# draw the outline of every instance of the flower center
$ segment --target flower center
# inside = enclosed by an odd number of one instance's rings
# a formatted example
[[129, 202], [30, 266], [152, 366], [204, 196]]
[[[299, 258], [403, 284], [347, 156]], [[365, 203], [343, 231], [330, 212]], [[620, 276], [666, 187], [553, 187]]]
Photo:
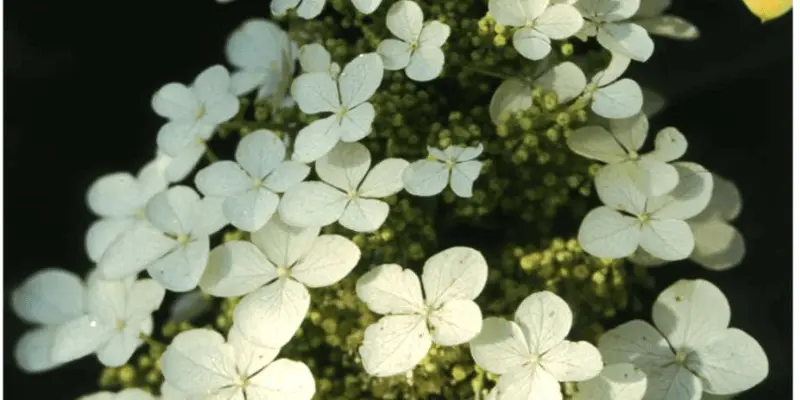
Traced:
[[675, 362], [679, 365], [684, 365], [688, 356], [688, 355], [685, 351], [681, 350], [676, 353], [675, 358]]
[[123, 331], [127, 326], [127, 322], [123, 320], [117, 320], [116, 323], [115, 327], [116, 331]]
[[234, 382], [236, 386], [237, 386], [243, 389], [247, 387], [249, 383], [249, 380], [247, 376], [242, 374], [238, 374], [235, 378]]
[[341, 121], [346, 115], [348, 111], [349, 111], [347, 107], [342, 106], [335, 114], [337, 118], [337, 121]]
[[284, 278], [289, 277], [290, 273], [290, 269], [287, 267], [278, 267], [276, 273], [278, 278]]
[[146, 214], [144, 209], [141, 209], [137, 210], [134, 216], [136, 220], [145, 220], [146, 218]]
[[261, 187], [264, 185], [264, 181], [261, 179], [253, 179], [252, 182], [254, 187], [257, 188]]
[[181, 245], [186, 245], [189, 243], [190, 239], [190, 238], [188, 235], [184, 234], [181, 233], [181, 234], [176, 235], [175, 240]]
[[644, 224], [650, 221], [651, 217], [648, 213], [645, 213], [637, 216], [637, 220], [642, 224]]

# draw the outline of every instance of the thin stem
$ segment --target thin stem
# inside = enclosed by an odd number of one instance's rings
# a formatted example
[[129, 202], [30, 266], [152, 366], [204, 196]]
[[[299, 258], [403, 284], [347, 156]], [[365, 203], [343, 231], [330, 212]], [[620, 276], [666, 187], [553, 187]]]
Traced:
[[157, 340], [156, 340], [142, 332], [140, 332], [139, 335], [140, 340], [144, 341], [145, 342], [151, 347], [161, 348], [165, 348], [166, 344], [162, 343]]
[[504, 74], [475, 67], [468, 66], [464, 66], [463, 69], [474, 72], [479, 74], [504, 80], [509, 79], [514, 77]]
[[219, 161], [217, 156], [208, 144], [205, 144], [205, 155], [209, 162], [212, 163]]

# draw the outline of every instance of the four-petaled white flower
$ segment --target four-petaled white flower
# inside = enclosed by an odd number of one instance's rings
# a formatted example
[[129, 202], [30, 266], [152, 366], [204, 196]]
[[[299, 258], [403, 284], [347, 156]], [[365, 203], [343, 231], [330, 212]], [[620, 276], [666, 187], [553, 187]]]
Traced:
[[151, 394], [139, 388], [128, 388], [115, 393], [107, 391], [102, 391], [80, 397], [78, 400], [155, 400], [156, 398]]
[[654, 44], [647, 32], [642, 26], [627, 20], [634, 16], [640, 5], [640, 0], [579, 0], [575, 5], [586, 20], [580, 33], [582, 36], [596, 37], [599, 44], [611, 52], [620, 54], [637, 61], [644, 62], [650, 58], [654, 50]]
[[301, 70], [305, 73], [327, 73], [334, 79], [336, 79], [341, 71], [341, 68], [338, 63], [331, 61], [330, 53], [319, 43], [313, 43], [302, 46], [299, 50], [299, 59]]
[[468, 247], [454, 247], [431, 256], [423, 266], [422, 283], [425, 293], [424, 300], [419, 277], [412, 271], [395, 264], [386, 264], [376, 267], [358, 279], [356, 286], [356, 294], [374, 312], [385, 315], [378, 322], [368, 326], [364, 333], [364, 341], [358, 351], [367, 374], [380, 377], [391, 376], [411, 371], [425, 356], [434, 342], [442, 346], [453, 346], [465, 343], [477, 335], [481, 328], [482, 312], [474, 300], [485, 287], [489, 267], [480, 252]]
[[571, 400], [641, 400], [645, 394], [647, 386], [647, 378], [645, 373], [630, 363], [617, 363], [606, 365], [598, 376], [586, 381], [578, 382], [576, 386], [577, 392], [571, 398]]
[[630, 321], [608, 331], [600, 338], [598, 346], [606, 363], [629, 362], [643, 370], [647, 375], [647, 391], [644, 399], [686, 400], [699, 400], [703, 392], [720, 395], [734, 394], [751, 388], [766, 378], [769, 369], [767, 357], [758, 342], [748, 334], [736, 328], [729, 328], [731, 312], [726, 296], [714, 285], [704, 280], [680, 280], [663, 291], [653, 305], [652, 316], [655, 327], [642, 320]]
[[320, 228], [301, 229], [287, 226], [276, 215], [261, 229], [251, 234], [250, 239], [253, 243], [242, 241], [229, 241], [217, 247], [212, 251], [207, 269], [200, 284], [204, 291], [215, 296], [226, 297], [245, 296], [235, 309], [233, 320], [247, 339], [258, 345], [274, 347], [281, 347], [292, 338], [302, 322], [308, 310], [310, 298], [306, 287], [316, 288], [332, 285], [344, 278], [356, 265], [360, 257], [360, 250], [353, 242], [339, 235], [319, 235]]
[[485, 318], [480, 334], [469, 343], [473, 359], [482, 368], [492, 373], [500, 375], [495, 391], [498, 400], [562, 399], [559, 382], [578, 382], [590, 379], [598, 375], [602, 369], [603, 365], [599, 351], [587, 341], [574, 342], [565, 340], [572, 326], [572, 313], [566, 301], [551, 292], [545, 291], [532, 294], [522, 301], [515, 313], [515, 322], [493, 317]]
[[377, 51], [382, 57], [384, 68], [388, 70], [397, 70], [405, 68], [405, 73], [410, 79], [423, 82], [431, 80], [439, 76], [443, 68], [445, 59], [444, 53], [441, 48], [446, 41], [450, 34], [450, 27], [442, 22], [435, 20], [424, 22], [423, 12], [416, 2], [408, 0], [401, 0], [393, 4], [388, 11], [386, 19], [386, 24], [389, 30], [401, 40], [393, 39], [385, 39], [379, 45]]
[[250, 19], [237, 28], [227, 40], [225, 51], [229, 63], [240, 69], [231, 74], [230, 79], [232, 93], [236, 95], [243, 95], [257, 89], [256, 99], [265, 99], [273, 96], [282, 101], [285, 96], [294, 72], [296, 53], [295, 49], [286, 32], [273, 22], [265, 19]]
[[193, 399], [239, 399], [262, 400], [281, 399], [290, 400], [310, 400], [315, 392], [314, 376], [305, 364], [287, 359], [275, 360], [280, 348], [259, 347], [246, 340], [234, 325], [228, 333], [227, 343], [219, 332], [208, 329], [194, 329], [182, 332], [175, 337], [160, 359], [165, 381], [171, 386]]
[[[307, 20], [317, 17], [322, 11], [327, 0], [272, 0], [270, 8], [273, 16], [282, 16], [286, 14], [288, 10], [295, 8], [298, 16]], [[358, 11], [364, 14], [370, 14], [376, 10], [383, 0], [352, 0], [353, 4]]]
[[202, 199], [192, 188], [178, 185], [158, 194], [149, 201], [146, 208], [146, 215], [149, 223], [138, 224], [115, 241], [104, 254], [98, 265], [98, 269], [105, 279], [118, 279], [135, 274], [146, 268], [150, 275], [167, 289], [172, 291], [185, 292], [195, 288], [205, 268], [210, 247], [209, 236], [222, 228], [226, 223], [222, 210], [223, 197], [206, 197]]
[[489, 12], [499, 24], [518, 28], [513, 34], [513, 46], [523, 57], [533, 60], [541, 60], [551, 52], [551, 40], [560, 40], [565, 39], [577, 33], [583, 25], [584, 21], [577, 9], [568, 3], [553, 4], [548, 0], [490, 0], [488, 4]]
[[330, 73], [321, 72], [305, 73], [296, 78], [291, 87], [291, 93], [293, 98], [304, 113], [313, 114], [324, 112], [330, 112], [334, 114], [313, 122], [299, 131], [295, 141], [293, 159], [302, 162], [312, 162], [327, 154], [340, 140], [346, 142], [355, 142], [367, 136], [371, 131], [375, 113], [374, 107], [368, 101], [378, 88], [383, 78], [383, 66], [380, 56], [374, 52], [360, 55], [346, 65], [335, 81]]
[[607, 163], [601, 170], [611, 169], [615, 170], [609, 173], [616, 176], [628, 176], [636, 188], [647, 196], [660, 196], [672, 191], [678, 184], [679, 177], [677, 169], [669, 163], [682, 157], [687, 150], [688, 144], [684, 136], [676, 128], [668, 127], [658, 132], [655, 138], [653, 151], [646, 153], [639, 153], [647, 137], [649, 126], [648, 118], [644, 114], [640, 113], [633, 117], [610, 121], [610, 131], [600, 126], [590, 126], [577, 129], [567, 138], [567, 144], [572, 151], [582, 156]]
[[700, 34], [699, 29], [690, 22], [681, 17], [663, 13], [671, 6], [672, 0], [640, 0], [641, 3], [636, 13], [630, 20], [641, 26], [651, 34], [679, 40], [693, 40], [698, 38]]
[[70, 272], [61, 269], [47, 268], [36, 272], [30, 276], [10, 295], [11, 308], [15, 314], [25, 321], [38, 325], [33, 329], [29, 330], [15, 343], [14, 358], [18, 366], [24, 371], [31, 373], [43, 372], [54, 368], [69, 360], [60, 361], [53, 358], [52, 354], [56, 332], [63, 325], [83, 316], [86, 311], [86, 290], [83, 279]]
[[231, 91], [230, 77], [228, 72], [222, 65], [215, 65], [201, 72], [190, 87], [175, 82], [166, 84], [155, 93], [152, 99], [152, 107], [157, 114], [170, 120], [159, 130], [157, 141], [159, 149], [173, 158], [166, 171], [169, 181], [181, 181], [195, 167], [205, 150], [205, 142], [210, 139], [216, 127], [221, 123], [233, 118], [239, 110], [239, 101]]
[[279, 200], [277, 193], [282, 193], [304, 180], [311, 170], [307, 165], [294, 161], [284, 161], [286, 153], [285, 145], [278, 136], [267, 130], [256, 130], [240, 140], [235, 153], [236, 162], [230, 161], [218, 161], [199, 171], [195, 178], [196, 187], [206, 196], [224, 197], [223, 214], [235, 227], [245, 231], [253, 231], [259, 229], [271, 218], [278, 206]]
[[114, 367], [124, 365], [143, 342], [139, 335], [150, 335], [153, 329], [153, 320], [151, 314], [159, 308], [165, 295], [165, 289], [152, 279], [136, 280], [132, 277], [121, 280], [109, 281], [101, 280], [95, 275], [88, 279], [87, 314], [65, 324], [58, 329], [54, 340], [53, 359], [65, 361], [76, 359], [95, 352], [99, 360], [105, 366]]
[[325, 226], [338, 221], [343, 226], [356, 232], [371, 232], [377, 230], [385, 221], [389, 212], [389, 205], [385, 202], [377, 199], [392, 196], [403, 189], [402, 173], [409, 164], [405, 160], [397, 158], [387, 158], [370, 169], [371, 159], [368, 149], [360, 143], [340, 143], [324, 157], [315, 162], [315, 171], [323, 182], [313, 181], [302, 182], [286, 192], [279, 206], [279, 214], [286, 223], [300, 227]]
[[[730, 222], [737, 218], [741, 210], [741, 195], [734, 183], [713, 173], [713, 190], [709, 204], [702, 212], [686, 221], [690, 227], [695, 240], [695, 245], [689, 259], [703, 267], [710, 270], [720, 271], [729, 269], [739, 265], [745, 255], [745, 243], [742, 235]], [[639, 248], [629, 259], [636, 264], [647, 266], [659, 266], [668, 263], [653, 256]]]
[[712, 194], [713, 182], [711, 173], [698, 164], [686, 162], [673, 163], [678, 170], [679, 182], [675, 189], [666, 195], [651, 197], [644, 196], [633, 184], [627, 175], [620, 174], [620, 170], [606, 169], [600, 170], [594, 179], [598, 195], [605, 206], [598, 207], [589, 212], [582, 221], [578, 234], [578, 241], [585, 251], [597, 257], [606, 258], [621, 258], [629, 256], [639, 247], [658, 258], [669, 261], [685, 259], [692, 253], [694, 246], [694, 238], [691, 230], [685, 220], [699, 214], [707, 205]]
[[168, 185], [165, 174], [166, 164], [163, 157], [159, 157], [143, 167], [135, 177], [128, 173], [114, 173], [105, 175], [97, 179], [90, 187], [87, 193], [87, 202], [91, 210], [101, 218], [92, 224], [86, 234], [85, 241], [86, 252], [92, 261], [98, 262], [111, 243], [133, 227], [137, 222], [141, 222], [145, 217], [145, 207], [148, 201], [156, 194], [166, 189]]
[[403, 181], [405, 190], [416, 196], [432, 196], [441, 193], [449, 182], [450, 187], [457, 196], [467, 198], [472, 196], [472, 187], [481, 170], [482, 162], [475, 160], [483, 151], [483, 147], [480, 143], [477, 147], [449, 146], [444, 151], [428, 146], [429, 155], [435, 159], [418, 160], [408, 166], [403, 173]]

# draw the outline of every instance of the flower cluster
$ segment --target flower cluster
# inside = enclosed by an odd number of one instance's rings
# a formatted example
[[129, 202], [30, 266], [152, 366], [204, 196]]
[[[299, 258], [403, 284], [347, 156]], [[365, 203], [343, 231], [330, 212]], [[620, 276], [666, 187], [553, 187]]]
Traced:
[[[645, 268], [688, 258], [711, 270], [731, 269], [744, 258], [744, 238], [731, 224], [742, 208], [736, 185], [684, 157], [689, 139], [672, 126], [656, 132], [651, 150], [643, 151], [650, 130], [645, 93], [635, 81], [623, 76], [632, 62], [646, 62], [656, 49], [651, 35], [687, 40], [698, 37], [698, 28], [678, 17], [666, 14], [667, 0], [491, 0], [480, 2], [386, 0], [271, 0], [273, 20], [247, 20], [229, 38], [224, 52], [232, 69], [216, 64], [201, 72], [191, 84], [167, 83], [152, 96], [152, 109], [166, 121], [157, 134], [155, 157], [135, 175], [119, 172], [99, 177], [86, 194], [89, 207], [99, 218], [86, 233], [86, 252], [93, 265], [84, 278], [56, 268], [36, 272], [13, 293], [12, 307], [20, 317], [37, 326], [18, 341], [14, 357], [23, 370], [40, 373], [93, 353], [106, 368], [100, 376], [101, 390], [86, 399], [289, 399], [422, 398], [523, 400], [537, 398], [698, 400], [704, 395], [734, 395], [765, 379], [769, 362], [755, 339], [729, 325], [730, 309], [722, 292], [705, 280], [681, 280], [664, 290], [653, 305], [653, 325], [637, 319], [606, 331], [609, 318], [639, 302], [633, 290], [653, 286]], [[230, 159], [219, 159], [214, 147], [238, 139]], [[171, 305], [168, 319], [153, 323], [167, 295]], [[602, 205], [590, 208], [593, 187]]]

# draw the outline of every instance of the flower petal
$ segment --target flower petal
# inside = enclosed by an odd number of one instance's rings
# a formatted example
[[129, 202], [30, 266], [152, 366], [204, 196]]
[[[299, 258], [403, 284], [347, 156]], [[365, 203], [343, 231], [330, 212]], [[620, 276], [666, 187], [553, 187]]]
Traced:
[[166, 382], [177, 389], [188, 394], [204, 394], [211, 393], [223, 387], [234, 383], [236, 375], [234, 349], [226, 344], [222, 336], [218, 333], [209, 329], [192, 329], [180, 333], [174, 338], [160, 359], [163, 374]]
[[450, 187], [456, 195], [463, 198], [467, 198], [472, 196], [472, 188], [475, 181], [481, 172], [483, 163], [480, 161], [472, 160], [470, 161], [460, 162], [455, 165], [452, 171], [450, 179]]
[[370, 310], [380, 314], [404, 314], [421, 313], [425, 307], [419, 279], [413, 271], [403, 268], [396, 264], [385, 264], [373, 268], [361, 276], [356, 283], [356, 293], [360, 300], [366, 303]]
[[679, 220], [651, 220], [647, 223], [642, 225], [640, 241], [640, 246], [648, 253], [657, 258], [667, 261], [675, 261], [687, 258], [691, 255], [694, 247], [694, 238], [690, 227], [685, 221]]
[[528, 27], [524, 27], [516, 31], [513, 36], [513, 47], [524, 57], [534, 61], [542, 59], [550, 53], [551, 49], [550, 38], [546, 35]]
[[472, 248], [456, 246], [445, 250], [431, 256], [423, 265], [422, 281], [426, 297], [426, 304], [435, 308], [440, 306], [449, 301], [458, 299], [473, 300], [478, 296], [485, 286], [488, 276], [488, 266], [486, 260], [480, 252]]
[[403, 41], [395, 39], [386, 39], [381, 41], [376, 51], [381, 57], [385, 69], [394, 71], [402, 69], [409, 65], [412, 52], [412, 47], [407, 43]]
[[577, 342], [563, 341], [549, 350], [543, 357], [541, 361], [542, 367], [552, 374], [558, 381], [567, 382], [576, 382], [588, 380], [598, 375], [601, 371], [603, 367], [603, 363], [600, 352], [590, 343], [583, 341]]
[[402, 40], [408, 43], [417, 40], [423, 28], [423, 20], [424, 18], [422, 10], [416, 2], [407, 0], [401, 0], [392, 4], [387, 13], [386, 20], [386, 24], [390, 32]]
[[197, 172], [195, 176], [195, 184], [200, 192], [207, 196], [230, 196], [244, 192], [253, 186], [252, 180], [242, 168], [237, 163], [230, 161], [224, 160], [215, 162]]
[[147, 268], [149, 275], [161, 284], [168, 290], [176, 292], [185, 292], [196, 288], [202, 276], [206, 266], [209, 254], [209, 240], [207, 236], [193, 241], [179, 247], [163, 257], [151, 263]]
[[598, 31], [597, 40], [603, 47], [614, 53], [618, 53], [637, 61], [644, 62], [648, 60], [652, 55], [654, 50], [654, 44], [652, 40], [645, 29], [634, 23], [627, 22], [625, 23], [607, 23], [602, 25]]
[[565, 339], [572, 326], [573, 316], [568, 304], [560, 297], [550, 291], [542, 291], [531, 294], [522, 301], [515, 313], [515, 319], [524, 333], [532, 353], [538, 355], [542, 355], [555, 347]]
[[405, 190], [416, 196], [428, 197], [441, 193], [447, 185], [449, 176], [449, 170], [443, 162], [425, 159], [416, 161], [403, 170], [403, 182]]
[[295, 100], [302, 111], [307, 114], [313, 114], [323, 112], [336, 112], [341, 106], [338, 95], [337, 84], [329, 74], [325, 73], [305, 73], [295, 78], [291, 86], [291, 96]]
[[425, 82], [432, 80], [438, 77], [442, 72], [445, 60], [444, 52], [439, 47], [429, 46], [420, 46], [411, 54], [410, 61], [405, 70], [407, 76], [414, 81]]
[[687, 366], [703, 380], [703, 390], [713, 394], [735, 394], [749, 389], [763, 381], [768, 376], [769, 366], [767, 357], [760, 345], [754, 338], [739, 329], [731, 328], [718, 333], [711, 338], [687, 358]]
[[11, 295], [11, 307], [18, 316], [28, 322], [46, 325], [53, 325], [68, 321], [79, 316], [84, 313], [84, 306], [85, 288], [81, 278], [72, 273], [62, 269], [46, 268], [36, 272], [25, 280], [22, 285], [15, 289]]
[[335, 284], [348, 275], [358, 263], [361, 255], [360, 249], [350, 240], [342, 236], [336, 235], [323, 235], [316, 238], [311, 248], [299, 262], [291, 268], [291, 276], [308, 287], [313, 288], [328, 286]]
[[374, 166], [365, 177], [358, 189], [359, 196], [371, 198], [382, 198], [391, 196], [401, 191], [403, 187], [402, 175], [404, 171], [409, 164], [406, 160], [398, 158], [386, 158]]
[[584, 218], [580, 226], [578, 234], [578, 241], [582, 248], [593, 256], [604, 258], [622, 258], [633, 254], [641, 241], [641, 231], [639, 222], [636, 218], [625, 216], [618, 212], [607, 207], [597, 207], [588, 213]]
[[264, 187], [276, 193], [282, 193], [293, 187], [303, 181], [310, 174], [310, 167], [300, 162], [288, 160], [281, 163], [277, 167], [264, 181]]
[[236, 227], [243, 231], [252, 232], [262, 227], [274, 214], [279, 204], [279, 199], [276, 194], [264, 188], [260, 187], [232, 196], [225, 198], [223, 205], [223, 211], [226, 218]]
[[237, 146], [235, 157], [237, 161], [248, 174], [254, 179], [263, 179], [279, 165], [284, 160], [286, 151], [283, 141], [276, 135], [272, 132], [265, 129], [261, 129], [250, 133], [242, 139]]
[[653, 320], [657, 328], [667, 339], [672, 347], [676, 349], [690, 348], [705, 343], [708, 338], [717, 334], [727, 328], [730, 322], [730, 309], [726, 296], [715, 286], [706, 280], [680, 280], [667, 288], [660, 294], [653, 305]]
[[135, 222], [134, 218], [104, 218], [94, 222], [88, 230], [85, 239], [85, 247], [88, 257], [95, 262], [99, 261], [108, 247], [119, 237], [134, 226]]
[[158, 229], [154, 227], [149, 223], [143, 221], [136, 224], [109, 246], [98, 264], [98, 270], [104, 279], [118, 279], [133, 275], [143, 270], [151, 263], [164, 256], [177, 246], [177, 242], [166, 236]]
[[282, 198], [278, 209], [281, 219], [290, 225], [298, 227], [318, 227], [325, 226], [337, 221], [342, 215], [346, 207], [350, 201], [345, 193], [322, 182], [302, 182], [286, 192]]
[[382, 226], [389, 214], [389, 208], [388, 204], [380, 200], [365, 198], [357, 198], [350, 201], [345, 208], [339, 219], [339, 223], [344, 227], [357, 232], [373, 232], [377, 230]]
[[218, 246], [210, 253], [207, 266], [199, 284], [203, 291], [216, 297], [229, 297], [242, 296], [254, 291], [277, 277], [277, 272], [275, 267], [256, 246], [249, 242], [241, 241], [229, 241]]
[[368, 100], [373, 95], [380, 85], [383, 77], [383, 65], [380, 56], [376, 53], [367, 53], [365, 54], [360, 54], [345, 66], [339, 76], [338, 81], [339, 91], [342, 105], [350, 109]]
[[303, 285], [290, 279], [281, 279], [245, 296], [235, 309], [233, 319], [246, 339], [257, 346], [280, 347], [287, 343], [296, 333], [307, 313], [310, 303], [309, 293]]
[[480, 367], [494, 374], [506, 374], [519, 367], [526, 365], [531, 359], [531, 355], [523, 330], [515, 323], [494, 316], [484, 319], [480, 334], [470, 341], [470, 349], [472, 357]]
[[171, 120], [180, 120], [193, 119], [201, 105], [194, 92], [183, 84], [173, 82], [163, 86], [156, 92], [152, 98], [151, 103], [152, 108], [158, 115]]
[[423, 359], [430, 349], [432, 342], [424, 317], [420, 315], [392, 315], [381, 318], [378, 322], [367, 327], [364, 333], [364, 342], [358, 349], [365, 371], [370, 375], [378, 377], [387, 377], [403, 373], [411, 370]]
[[371, 103], [365, 102], [346, 112], [342, 118], [340, 127], [341, 133], [341, 140], [344, 142], [354, 142], [362, 139], [370, 134], [372, 130], [372, 126], [375, 116], [375, 110]]
[[258, 399], [291, 400], [311, 400], [315, 393], [315, 381], [310, 369], [303, 363], [286, 359], [280, 359], [271, 363], [249, 380], [251, 384], [245, 390], [247, 398]]
[[342, 134], [342, 130], [336, 116], [334, 115], [313, 122], [299, 131], [295, 139], [292, 160], [305, 163], [313, 162], [330, 152], [339, 141]]
[[440, 308], [434, 310], [429, 317], [429, 322], [432, 327], [432, 337], [434, 342], [442, 346], [454, 346], [469, 342], [481, 332], [482, 322], [482, 314], [478, 305], [473, 300], [453, 300], [444, 303]]
[[598, 90], [594, 94], [591, 108], [597, 115], [611, 119], [615, 119], [626, 118], [634, 115], [642, 109], [643, 101], [643, 95], [640, 86], [634, 81], [630, 79], [622, 79]]
[[574, 400], [641, 400], [646, 392], [647, 386], [647, 377], [645, 373], [631, 364], [627, 363], [608, 364], [604, 367], [599, 375], [589, 380], [577, 383], [577, 391], [572, 398]]

